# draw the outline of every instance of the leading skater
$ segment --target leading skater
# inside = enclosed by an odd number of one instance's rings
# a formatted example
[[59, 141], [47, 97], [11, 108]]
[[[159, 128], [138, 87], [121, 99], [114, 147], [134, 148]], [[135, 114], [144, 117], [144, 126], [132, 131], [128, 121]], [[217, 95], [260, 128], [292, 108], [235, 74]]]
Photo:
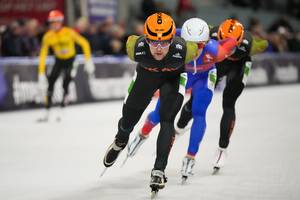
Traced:
[[126, 147], [130, 134], [139, 120], [142, 114], [150, 102], [152, 97], [157, 89], [160, 89], [160, 95], [161, 101], [160, 112], [161, 126], [157, 141], [157, 153], [155, 163], [151, 173], [151, 178], [150, 187], [156, 192], [160, 189], [164, 188], [166, 180], [165, 175], [165, 167], [166, 169], [169, 154], [174, 138], [175, 133], [174, 126], [174, 120], [183, 102], [183, 95], [179, 93], [180, 83], [180, 75], [184, 70], [184, 65], [197, 57], [197, 44], [192, 42], [187, 42], [179, 37], [175, 36], [176, 30], [175, 23], [171, 17], [163, 13], [158, 12], [152, 15], [147, 18], [144, 25], [144, 36], [129, 36], [126, 46], [129, 58], [137, 62], [136, 75], [129, 87], [129, 92], [124, 102], [121, 119], [118, 124], [118, 131], [113, 142], [108, 148], [103, 160], [104, 167], [109, 167], [113, 165], [121, 151]]
[[[226, 39], [219, 42], [209, 38], [209, 28], [206, 22], [198, 18], [191, 18], [184, 23], [181, 30], [181, 37], [188, 41], [193, 41], [198, 43], [199, 50], [202, 51], [200, 56], [194, 61], [186, 65], [186, 69], [188, 72], [188, 80], [186, 88], [192, 88], [193, 102], [192, 100], [193, 107], [192, 111], [194, 120], [192, 126], [190, 137], [190, 141], [187, 153], [183, 160], [182, 172], [182, 176], [184, 180], [192, 173], [192, 168], [195, 163], [195, 156], [198, 151], [200, 143], [205, 132], [206, 126], [206, 111], [210, 103], [212, 98], [217, 77], [215, 63], [223, 60], [231, 54], [238, 43], [233, 39]], [[134, 139], [130, 144], [128, 150], [128, 156], [133, 156], [136, 152], [142, 143], [148, 136], [153, 127], [159, 123], [160, 119], [158, 113], [160, 105], [160, 101], [159, 99], [155, 110], [149, 114], [147, 119], [143, 127]]]

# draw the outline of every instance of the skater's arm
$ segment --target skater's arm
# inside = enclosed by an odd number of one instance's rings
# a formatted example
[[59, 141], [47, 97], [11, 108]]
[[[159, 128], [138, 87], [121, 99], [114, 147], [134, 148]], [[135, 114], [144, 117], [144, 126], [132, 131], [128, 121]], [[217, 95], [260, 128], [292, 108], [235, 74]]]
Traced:
[[45, 70], [46, 66], [46, 58], [48, 54], [48, 49], [49, 47], [47, 34], [43, 37], [42, 44], [40, 52], [39, 59], [38, 74], [45, 74], [46, 68]]
[[262, 52], [268, 47], [268, 41], [266, 40], [253, 37], [252, 43], [251, 50], [250, 54], [251, 56]]
[[128, 57], [132, 60], [135, 61], [134, 56], [135, 49], [135, 45], [139, 37], [140, 36], [132, 35], [128, 37], [126, 44], [126, 49]]
[[231, 55], [234, 51], [236, 47], [237, 43], [236, 39], [228, 38], [220, 41], [219, 41], [217, 57], [216, 62], [220, 62], [222, 61]]
[[186, 45], [187, 49], [186, 53], [185, 62], [186, 64], [190, 62], [198, 57], [198, 45], [194, 42], [192, 42], [186, 41]]
[[82, 49], [85, 57], [86, 61], [89, 61], [91, 58], [91, 50], [89, 42], [83, 37], [79, 34], [73, 30], [70, 29], [71, 32], [74, 40]]

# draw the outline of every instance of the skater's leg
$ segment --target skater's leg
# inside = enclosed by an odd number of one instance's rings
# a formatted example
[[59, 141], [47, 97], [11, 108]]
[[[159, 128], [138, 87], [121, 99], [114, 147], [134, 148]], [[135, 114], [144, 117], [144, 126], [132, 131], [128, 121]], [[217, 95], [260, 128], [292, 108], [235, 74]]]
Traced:
[[[194, 84], [193, 89], [193, 94], [192, 111], [193, 121], [190, 133], [190, 137], [188, 149], [187, 154], [193, 157], [197, 154], [198, 150], [206, 129], [206, 112], [209, 105], [212, 99], [213, 95], [213, 90], [214, 86], [209, 88], [208, 85], [216, 84], [207, 78], [209, 77], [204, 77], [206, 78], [200, 79]], [[212, 72], [208, 74], [212, 74], [216, 77], [216, 70], [210, 70]]]
[[[148, 137], [153, 128], [159, 123], [160, 119], [159, 113], [160, 105], [160, 99], [158, 99], [155, 110], [149, 113], [146, 120], [145, 121], [143, 126], [135, 136], [133, 140], [128, 144], [128, 149], [127, 147], [128, 152], [127, 153], [127, 157], [131, 157], [135, 155], [140, 147], [143, 143]], [[127, 159], [127, 158], [126, 158], [124, 162], [125, 163]]]
[[[159, 80], [155, 80], [157, 78], [149, 75], [137, 74], [136, 80], [135, 80], [133, 85], [131, 85], [131, 89], [124, 103], [122, 113], [122, 117], [119, 122], [118, 131], [117, 136], [116, 134], [116, 139], [122, 142], [127, 143], [129, 138], [129, 135], [140, 118], [146, 108], [149, 104], [155, 91], [156, 91], [159, 86]], [[152, 83], [155, 82], [157, 83]]]
[[74, 58], [73, 58], [66, 60], [64, 63], [65, 67], [64, 65], [64, 71], [63, 88], [64, 92], [63, 94], [63, 98], [61, 103], [61, 107], [66, 107], [64, 106], [68, 103], [66, 98], [68, 98], [67, 96], [69, 93], [69, 85], [72, 80], [71, 72], [72, 70]]
[[235, 104], [238, 98], [242, 92], [244, 88], [244, 84], [242, 81], [242, 76], [238, 76], [239, 72], [238, 74], [232, 76], [232, 77], [228, 76], [228, 79], [223, 94], [223, 114], [221, 119], [220, 128], [220, 132], [219, 147], [223, 148], [227, 148], [229, 144], [230, 137], [234, 128], [236, 116], [235, 113]]
[[49, 109], [52, 107], [52, 98], [54, 90], [54, 86], [56, 81], [60, 74], [62, 68], [61, 67], [57, 58], [55, 62], [55, 63], [51, 72], [48, 78], [48, 86], [46, 102], [46, 108]]
[[179, 77], [166, 83], [161, 87], [160, 94], [161, 101], [160, 114], [161, 126], [157, 141], [157, 155], [154, 167], [154, 169], [164, 171], [166, 167], [169, 153], [171, 149], [174, 139], [175, 134], [174, 125], [174, 121], [175, 117], [179, 110], [182, 104], [183, 100], [183, 95], [179, 93]]
[[129, 93], [124, 103], [122, 113], [122, 117], [119, 121], [118, 126], [118, 131], [116, 135], [113, 143], [108, 149], [105, 155], [103, 162], [106, 167], [113, 165], [120, 152], [124, 149], [127, 144], [130, 134], [146, 108], [150, 102], [153, 95], [155, 91], [156, 91], [160, 84], [161, 79], [157, 78], [157, 76], [154, 76], [150, 73], [142, 72], [137, 74], [135, 81], [130, 85]]
[[[193, 94], [192, 111], [193, 119], [192, 127], [190, 133], [190, 138], [187, 153], [183, 160], [181, 173], [184, 182], [187, 178], [187, 177], [193, 174], [193, 168], [195, 164], [195, 156], [199, 149], [200, 144], [205, 133], [206, 127], [206, 112], [209, 105], [212, 99], [215, 81], [209, 80], [207, 75], [196, 82], [193, 86]], [[216, 78], [216, 70], [214, 69], [207, 74], [213, 74]], [[209, 84], [212, 87], [208, 87]]]

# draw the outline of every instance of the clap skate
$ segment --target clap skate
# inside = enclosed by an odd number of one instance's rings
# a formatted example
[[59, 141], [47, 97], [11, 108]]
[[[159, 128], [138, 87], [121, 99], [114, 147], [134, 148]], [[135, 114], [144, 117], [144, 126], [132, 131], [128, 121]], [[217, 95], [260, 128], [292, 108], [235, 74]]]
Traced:
[[112, 166], [115, 162], [119, 155], [125, 147], [126, 145], [126, 143], [122, 143], [117, 141], [117, 139], [115, 139], [113, 143], [109, 146], [104, 157], [103, 162], [103, 163], [105, 167], [103, 171], [100, 176], [100, 177], [103, 176], [107, 168]]
[[195, 164], [195, 159], [188, 156], [185, 156], [182, 163], [181, 176], [182, 174], [182, 185], [183, 183], [184, 185], [187, 180], [189, 176], [193, 175], [193, 168]]
[[219, 172], [219, 171], [223, 166], [224, 168], [225, 161], [227, 156], [227, 152], [225, 148], [223, 148], [219, 147], [217, 150], [216, 156], [215, 160], [213, 164], [213, 175]]
[[132, 157], [136, 154], [138, 150], [144, 142], [148, 137], [143, 136], [140, 132], [139, 132], [132, 141], [132, 142], [129, 143], [127, 150], [127, 155], [124, 161], [123, 162], [122, 166], [124, 165], [129, 157]]
[[159, 170], [155, 170], [153, 169], [151, 173], [151, 179], [150, 183], [151, 193], [151, 199], [154, 199], [156, 197], [159, 190], [164, 188], [167, 181], [167, 179], [163, 171]]

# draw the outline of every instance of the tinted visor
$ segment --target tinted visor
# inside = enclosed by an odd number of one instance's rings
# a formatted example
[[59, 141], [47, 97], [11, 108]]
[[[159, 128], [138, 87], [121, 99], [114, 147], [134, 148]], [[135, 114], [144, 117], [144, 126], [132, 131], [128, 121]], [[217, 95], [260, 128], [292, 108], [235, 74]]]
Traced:
[[147, 43], [151, 46], [157, 48], [159, 46], [162, 48], [166, 48], [170, 46], [172, 42], [172, 38], [171, 40], [154, 40], [146, 39]]

